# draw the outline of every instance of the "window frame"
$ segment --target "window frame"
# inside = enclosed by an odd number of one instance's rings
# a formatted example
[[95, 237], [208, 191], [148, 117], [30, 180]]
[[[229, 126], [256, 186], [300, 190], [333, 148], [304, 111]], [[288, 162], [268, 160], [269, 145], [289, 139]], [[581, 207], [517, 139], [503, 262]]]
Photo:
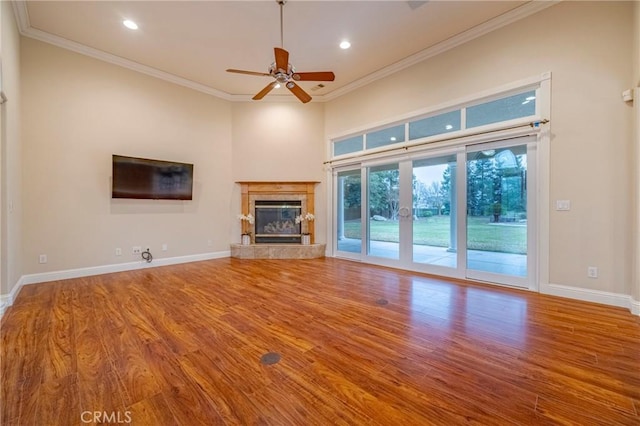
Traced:
[[[545, 96], [541, 89], [543, 81], [550, 80], [552, 73], [543, 73], [543, 74], [514, 82], [501, 87], [458, 99], [442, 104], [412, 112], [396, 118], [357, 129], [344, 134], [329, 136], [328, 141], [328, 162], [334, 164], [342, 164], [343, 160], [356, 159], [361, 159], [395, 150], [407, 149], [417, 145], [434, 144], [445, 141], [453, 140], [480, 133], [493, 132], [516, 127], [543, 120], [543, 116], [541, 104], [541, 96]], [[467, 108], [525, 93], [534, 90], [536, 98], [534, 115], [496, 122], [470, 128], [466, 126], [467, 119], [466, 114]], [[451, 131], [412, 140], [409, 139], [409, 123], [423, 119], [451, 112], [460, 109], [460, 130]], [[405, 139], [396, 143], [374, 148], [367, 149], [367, 134], [393, 127], [404, 124], [405, 130]], [[363, 139], [362, 150], [346, 153], [339, 155], [334, 155], [334, 143], [362, 135]]]

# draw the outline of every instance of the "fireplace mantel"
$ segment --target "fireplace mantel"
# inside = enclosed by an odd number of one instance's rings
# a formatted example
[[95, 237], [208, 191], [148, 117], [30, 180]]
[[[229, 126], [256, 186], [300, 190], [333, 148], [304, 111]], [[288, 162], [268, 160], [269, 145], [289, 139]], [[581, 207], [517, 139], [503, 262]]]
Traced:
[[[269, 199], [278, 199], [281, 197], [294, 197], [303, 201], [303, 209], [302, 214], [310, 213], [315, 214], [315, 206], [314, 202], [315, 186], [320, 182], [316, 181], [237, 181], [241, 186], [241, 208], [242, 214], [253, 214], [253, 204], [255, 200], [263, 197]], [[314, 221], [307, 222], [307, 231], [310, 235], [311, 243], [315, 242], [315, 232]], [[255, 231], [251, 233], [255, 236]], [[252, 243], [254, 241], [252, 235]]]

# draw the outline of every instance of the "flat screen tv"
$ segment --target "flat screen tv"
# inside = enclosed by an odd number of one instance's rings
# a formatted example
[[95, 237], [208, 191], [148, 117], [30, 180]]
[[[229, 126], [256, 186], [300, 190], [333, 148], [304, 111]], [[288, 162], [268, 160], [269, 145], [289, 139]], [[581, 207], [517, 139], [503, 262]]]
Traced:
[[166, 161], [113, 155], [112, 160], [112, 198], [147, 199], [192, 200], [193, 178], [193, 164]]

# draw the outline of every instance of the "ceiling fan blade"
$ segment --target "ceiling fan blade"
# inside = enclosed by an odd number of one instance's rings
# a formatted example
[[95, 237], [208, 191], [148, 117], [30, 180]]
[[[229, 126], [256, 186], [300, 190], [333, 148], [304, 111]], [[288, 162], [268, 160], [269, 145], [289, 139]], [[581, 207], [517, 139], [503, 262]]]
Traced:
[[268, 85], [252, 98], [254, 100], [259, 100], [261, 99], [273, 89], [278, 83], [277, 81], [274, 81]]
[[292, 74], [293, 79], [297, 81], [334, 81], [335, 77], [334, 72], [301, 72]]
[[284, 71], [283, 72], [287, 73], [288, 72], [289, 54], [287, 51], [281, 48], [275, 47], [274, 49], [275, 55], [276, 69], [280, 69]]
[[258, 72], [242, 70], [234, 69], [228, 69], [226, 70], [227, 72], [236, 73], [249, 75], [262, 76], [270, 76], [270, 74], [268, 73]]
[[300, 87], [293, 82], [289, 81], [286, 85], [287, 87], [301, 102], [306, 103], [308, 102], [313, 98], [308, 94]]

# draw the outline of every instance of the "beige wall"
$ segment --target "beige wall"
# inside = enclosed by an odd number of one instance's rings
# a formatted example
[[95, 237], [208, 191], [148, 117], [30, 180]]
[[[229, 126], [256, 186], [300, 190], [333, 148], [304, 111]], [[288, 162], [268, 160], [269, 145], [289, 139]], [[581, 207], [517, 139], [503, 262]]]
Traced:
[[21, 234], [22, 225], [21, 220], [22, 203], [21, 180], [21, 146], [20, 123], [21, 112], [20, 71], [20, 39], [10, 2], [5, 1], [1, 3], [1, 43], [0, 52], [2, 60], [2, 88], [9, 101], [1, 106], [0, 142], [1, 147], [0, 156], [0, 258], [0, 294], [8, 295], [20, 278], [22, 269], [21, 262], [22, 241]]
[[[235, 218], [240, 209], [239, 186], [233, 182], [244, 180], [278, 180], [321, 181], [323, 177], [324, 105], [289, 102], [231, 103], [29, 39], [23, 39], [24, 131], [24, 190], [25, 196], [24, 275], [129, 262], [135, 259], [130, 253], [133, 245], [150, 246], [156, 258], [227, 251], [229, 242], [239, 240], [240, 224]], [[195, 164], [194, 202], [116, 200], [110, 198], [111, 154], [117, 154], [191, 162]], [[322, 185], [317, 185], [317, 215], [325, 215], [325, 193]], [[319, 240], [325, 240], [324, 219], [316, 223]], [[39, 254], [48, 255], [48, 264], [38, 264]], [[122, 248], [123, 256], [115, 256], [115, 247]], [[165, 242], [170, 249], [166, 252], [159, 251]]]
[[[631, 148], [631, 109], [621, 101], [620, 94], [632, 81], [631, 57], [633, 16], [631, 3], [565, 2], [409, 68], [328, 103], [325, 109], [326, 134], [334, 135], [427, 107], [487, 90], [548, 71], [552, 72], [552, 90], [550, 182], [550, 200], [554, 206], [556, 199], [571, 199], [571, 212], [550, 211], [550, 283], [631, 295], [631, 241], [630, 232], [632, 203], [629, 199], [632, 175]], [[589, 265], [600, 267], [599, 279], [587, 279], [586, 272]]]
[[640, 87], [640, 2], [634, 2], [633, 15], [633, 48], [632, 52], [633, 64], [633, 86]]
[[[23, 124], [24, 264], [23, 275], [135, 261], [131, 253], [132, 246], [150, 246], [156, 258], [171, 257], [229, 251], [230, 201], [233, 188], [231, 162], [231, 107], [229, 102], [30, 39], [22, 39]], [[194, 201], [112, 200], [110, 194], [111, 154], [117, 154], [194, 163]], [[39, 254], [48, 255], [48, 264], [38, 264]], [[115, 247], [122, 248], [123, 256], [115, 256]], [[167, 252], [160, 251], [162, 244], [168, 244]]]
[[[320, 103], [302, 104], [298, 102], [262, 102], [236, 103], [232, 106], [233, 116], [233, 171], [234, 181], [322, 181], [324, 177], [322, 159], [324, 155], [324, 105]], [[316, 242], [325, 242], [325, 216], [326, 194], [324, 185], [319, 183], [316, 187]], [[236, 214], [240, 212], [240, 188], [236, 184], [233, 204]], [[240, 224], [236, 223], [234, 240], [239, 240]]]

